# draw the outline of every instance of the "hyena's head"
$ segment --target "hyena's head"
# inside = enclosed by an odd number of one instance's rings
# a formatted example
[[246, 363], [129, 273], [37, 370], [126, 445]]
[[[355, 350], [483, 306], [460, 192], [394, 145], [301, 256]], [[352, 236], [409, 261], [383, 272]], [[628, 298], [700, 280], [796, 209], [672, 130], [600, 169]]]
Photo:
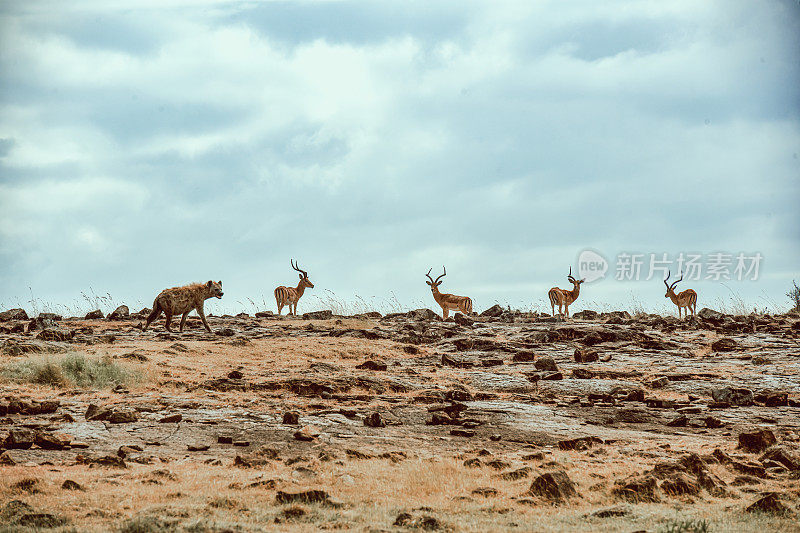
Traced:
[[216, 297], [221, 299], [223, 295], [222, 286], [222, 281], [216, 282], [209, 280], [206, 284], [206, 289], [209, 296], [207, 297]]

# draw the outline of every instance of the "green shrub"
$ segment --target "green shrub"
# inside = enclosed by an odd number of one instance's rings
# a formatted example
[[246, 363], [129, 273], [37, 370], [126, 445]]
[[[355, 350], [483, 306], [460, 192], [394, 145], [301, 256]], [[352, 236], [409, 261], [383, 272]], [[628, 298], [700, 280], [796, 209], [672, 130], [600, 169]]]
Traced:
[[659, 533], [710, 533], [710, 528], [706, 520], [684, 519], [680, 520], [676, 519], [669, 522], [659, 529]]

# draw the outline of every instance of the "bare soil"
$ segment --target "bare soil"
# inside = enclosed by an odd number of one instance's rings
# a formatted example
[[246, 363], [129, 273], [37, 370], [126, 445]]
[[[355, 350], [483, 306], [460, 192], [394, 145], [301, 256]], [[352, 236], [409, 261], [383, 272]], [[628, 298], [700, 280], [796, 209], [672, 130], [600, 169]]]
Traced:
[[166, 333], [162, 320], [142, 334], [139, 316], [118, 320], [56, 319], [28, 332], [29, 321], [0, 322], [0, 366], [73, 352], [108, 358], [141, 374], [141, 380], [101, 391], [0, 380], [0, 479], [0, 528], [94, 531], [434, 530], [467, 531], [660, 531], [683, 520], [704, 520], [712, 531], [798, 531], [800, 478], [800, 322], [795, 315], [733, 317], [708, 311], [693, 319], [619, 313], [564, 319], [497, 310], [495, 316], [463, 317], [443, 321], [422, 310], [401, 315], [317, 318], [229, 316], [208, 318], [213, 334], [192, 317], [183, 333]]

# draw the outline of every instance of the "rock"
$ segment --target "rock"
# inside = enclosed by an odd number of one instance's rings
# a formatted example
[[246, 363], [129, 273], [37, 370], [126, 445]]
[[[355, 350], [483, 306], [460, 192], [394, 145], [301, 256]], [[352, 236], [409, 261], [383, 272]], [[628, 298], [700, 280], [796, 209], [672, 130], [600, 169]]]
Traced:
[[101, 310], [97, 309], [86, 314], [84, 318], [86, 320], [102, 319], [104, 316], [103, 312]]
[[41, 493], [40, 484], [38, 479], [34, 478], [25, 478], [10, 485], [10, 488], [14, 491], [26, 492], [32, 494]]
[[516, 470], [500, 474], [501, 478], [508, 481], [512, 481], [521, 479], [526, 478], [529, 476], [532, 470], [530, 467], [523, 467]]
[[439, 319], [441, 317], [432, 310], [425, 308], [410, 311], [405, 315], [409, 318], [413, 320], [423, 321], [427, 321]]
[[754, 404], [754, 400], [753, 393], [749, 389], [743, 388], [724, 387], [722, 388], [713, 389], [711, 393], [715, 402], [720, 403], [729, 403], [730, 405], [745, 406], [750, 406]]
[[697, 314], [697, 316], [708, 321], [717, 322], [721, 323], [724, 319], [724, 315], [718, 312], [708, 308], [702, 308]]
[[612, 494], [616, 496], [632, 502], [656, 502], [660, 501], [657, 492], [658, 486], [655, 477], [649, 476], [635, 477], [629, 478], [625, 480], [618, 480], [612, 490]]
[[474, 437], [475, 433], [474, 431], [462, 429], [453, 429], [450, 431], [450, 435], [468, 438]]
[[596, 445], [601, 445], [605, 442], [601, 438], [594, 436], [588, 436], [586, 437], [581, 437], [573, 439], [559, 441], [558, 444], [559, 449], [564, 450], [586, 450]]
[[536, 359], [535, 355], [533, 351], [525, 350], [521, 350], [514, 354], [512, 358], [512, 362], [532, 362]]
[[478, 468], [482, 466], [484, 464], [477, 458], [472, 458], [465, 460], [463, 463], [464, 466], [470, 468]]
[[255, 313], [255, 317], [258, 318], [269, 318], [274, 316], [274, 313], [271, 311], [260, 311]]
[[546, 372], [541, 374], [541, 380], [562, 380], [564, 375], [560, 372]]
[[656, 389], [660, 389], [664, 387], [669, 383], [669, 379], [665, 376], [661, 376], [650, 381], [650, 387]]
[[614, 507], [603, 509], [592, 512], [589, 516], [597, 518], [605, 518], [626, 516], [629, 512], [628, 508], [621, 506]]
[[210, 447], [210, 445], [206, 444], [198, 443], [194, 443], [196, 444], [188, 444], [187, 446], [187, 450], [192, 452], [201, 451], [207, 451]]
[[709, 428], [718, 428], [723, 426], [724, 424], [721, 420], [717, 418], [712, 416], [707, 416], [709, 417], [706, 417], [704, 422], [706, 427]]
[[313, 441], [319, 434], [310, 426], [305, 426], [293, 434], [294, 439], [299, 441], [308, 442]]
[[120, 468], [128, 468], [123, 458], [113, 455], [108, 455], [96, 457], [92, 457], [81, 455], [77, 455], [75, 458], [76, 463], [81, 464]]
[[67, 479], [62, 483], [61, 488], [65, 490], [76, 490], [83, 491], [85, 490], [81, 485], [74, 481], [69, 479]]
[[48, 450], [61, 450], [69, 448], [69, 442], [61, 439], [54, 435], [53, 434], [41, 431], [36, 431], [34, 437], [34, 443], [40, 448]]
[[235, 336], [237, 332], [233, 328], [225, 327], [227, 328], [222, 328], [215, 331], [215, 334], [218, 336], [227, 337], [231, 337]]
[[497, 489], [490, 487], [481, 487], [474, 489], [471, 493], [474, 495], [481, 496], [485, 498], [494, 497], [498, 495]]
[[36, 339], [47, 341], [65, 342], [70, 341], [75, 337], [75, 331], [64, 328], [53, 328], [51, 329], [43, 329], [36, 337]]
[[136, 422], [138, 418], [137, 412], [129, 409], [125, 409], [121, 410], [114, 410], [108, 418], [107, 421], [113, 424], [129, 423]]
[[539, 476], [532, 482], [529, 493], [549, 501], [556, 502], [562, 502], [569, 498], [578, 496], [573, 483], [564, 471], [559, 470], [545, 473]]
[[388, 367], [386, 363], [376, 361], [372, 360], [368, 360], [356, 366], [357, 369], [363, 369], [377, 371], [386, 371]]
[[176, 423], [182, 421], [182, 415], [180, 414], [171, 414], [173, 415], [168, 415], [159, 419], [159, 423]]
[[771, 430], [758, 430], [760, 431], [741, 433], [738, 439], [739, 441], [738, 448], [742, 449], [748, 452], [755, 453], [759, 452], [768, 448], [776, 443], [776, 438], [774, 434]]
[[588, 369], [582, 368], [574, 368], [572, 372], [573, 376], [577, 379], [590, 379], [594, 377], [594, 373]]
[[106, 317], [108, 321], [127, 320], [130, 316], [130, 311], [127, 305], [120, 305]]
[[443, 526], [438, 519], [432, 516], [426, 515], [415, 517], [409, 513], [399, 513], [393, 524], [395, 526], [403, 527], [411, 529], [434, 530], [442, 529]]
[[588, 310], [584, 310], [579, 312], [571, 314], [573, 318], [583, 320], [596, 320], [600, 314], [595, 311]]
[[800, 456], [797, 455], [791, 452], [782, 446], [775, 446], [766, 450], [766, 452], [760, 457], [760, 461], [774, 461], [783, 465], [788, 469], [792, 471], [800, 471]]
[[723, 337], [713, 342], [711, 346], [712, 350], [716, 352], [727, 352], [732, 351], [738, 348], [738, 343], [734, 339]]
[[290, 425], [299, 425], [299, 413], [295, 411], [289, 411], [283, 414], [283, 424]]
[[25, 310], [20, 308], [15, 308], [0, 312], [0, 322], [15, 320], [25, 321], [29, 319], [29, 318]]
[[457, 368], [471, 368], [476, 365], [476, 361], [470, 358], [466, 358], [459, 356], [455, 356], [447, 354], [443, 354], [441, 360], [443, 365], [449, 366]]
[[34, 443], [35, 437], [35, 432], [29, 429], [23, 429], [16, 428], [9, 430], [8, 434], [2, 444], [2, 447], [6, 449], [30, 449]]
[[373, 412], [364, 418], [363, 422], [365, 426], [372, 427], [385, 427], [385, 423], [382, 419], [379, 413]]
[[700, 487], [686, 475], [681, 473], [677, 473], [667, 480], [663, 481], [660, 488], [666, 494], [672, 496], [688, 494], [691, 495], [695, 495], [699, 493]]
[[503, 314], [504, 310], [499, 304], [496, 304], [479, 314], [482, 317], [499, 317]]
[[239, 380], [243, 379], [244, 376], [242, 372], [238, 370], [233, 370], [227, 374], [227, 377], [232, 380]]
[[55, 528], [64, 525], [68, 522], [66, 518], [48, 513], [36, 513], [25, 513], [17, 516], [15, 519], [16, 524], [25, 528], [42, 529]]
[[454, 322], [461, 326], [469, 327], [473, 326], [475, 321], [472, 319], [467, 317], [460, 313], [456, 313], [454, 316]]
[[788, 393], [784, 392], [772, 392], [762, 395], [755, 396], [755, 400], [763, 403], [767, 407], [780, 407], [789, 405]]
[[686, 427], [688, 423], [688, 418], [684, 415], [681, 414], [675, 418], [664, 424], [669, 427]]
[[574, 361], [581, 363], [594, 362], [599, 360], [599, 351], [587, 348], [576, 348], [574, 352]]
[[321, 311], [310, 312], [302, 314], [302, 318], [305, 320], [327, 320], [332, 318], [333, 314], [331, 310], [323, 310]]
[[290, 493], [282, 491], [277, 491], [275, 500], [276, 504], [304, 503], [309, 504], [317, 503], [319, 504], [333, 506], [339, 506], [331, 501], [328, 493], [323, 490], [313, 489], [295, 493]]
[[13, 466], [17, 464], [16, 462], [7, 451], [3, 451], [5, 452], [0, 453], [0, 466]]
[[769, 492], [764, 495], [758, 500], [746, 508], [746, 511], [751, 513], [756, 512], [768, 514], [785, 515], [790, 513], [790, 509], [781, 502], [777, 493], [773, 492]]
[[535, 361], [534, 365], [536, 369], [543, 371], [558, 372], [559, 369], [555, 361], [552, 357], [546, 356], [540, 358]]

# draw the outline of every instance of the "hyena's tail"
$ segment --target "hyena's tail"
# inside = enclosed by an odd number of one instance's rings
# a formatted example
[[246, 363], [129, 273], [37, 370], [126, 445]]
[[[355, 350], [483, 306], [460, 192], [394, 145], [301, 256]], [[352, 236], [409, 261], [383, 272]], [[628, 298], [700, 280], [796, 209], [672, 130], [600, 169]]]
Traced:
[[155, 320], [156, 320], [161, 313], [163, 309], [161, 307], [159, 303], [159, 299], [157, 297], [153, 304], [153, 309], [147, 318], [146, 322], [143, 328], [143, 331], [146, 331], [150, 324]]

